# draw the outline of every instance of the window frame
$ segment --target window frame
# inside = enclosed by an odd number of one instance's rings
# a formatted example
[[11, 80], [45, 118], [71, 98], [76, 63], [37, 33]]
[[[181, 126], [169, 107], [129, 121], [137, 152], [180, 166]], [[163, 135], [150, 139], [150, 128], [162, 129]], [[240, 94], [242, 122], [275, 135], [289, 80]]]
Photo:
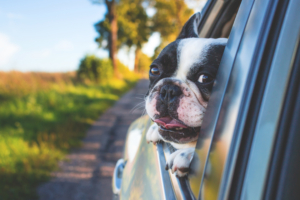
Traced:
[[[189, 182], [187, 178], [179, 178], [175, 177], [175, 175], [163, 170], [165, 169], [162, 167], [166, 164], [165, 160], [166, 158], [171, 152], [167, 145], [161, 144], [157, 144], [158, 155], [164, 155], [160, 152], [164, 152], [165, 159], [160, 158], [160, 167], [161, 167], [160, 171], [162, 176], [166, 180], [163, 180], [165, 188], [165, 194], [169, 194], [172, 189], [173, 191], [179, 199], [196, 199], [197, 194], [193, 194], [189, 185]], [[241, 2], [241, 0], [231, 0], [225, 2], [222, 0], [209, 0], [203, 10], [204, 12], [198, 30], [204, 27], [210, 31], [205, 34], [208, 39], [216, 28], [216, 26], [220, 26], [220, 17], [225, 15], [224, 11], [228, 11], [228, 6], [233, 4], [237, 4], [237, 2]], [[230, 53], [236, 51], [239, 44], [239, 40], [237, 40], [232, 42], [233, 49]], [[242, 27], [241, 31], [237, 31], [239, 35], [242, 34], [245, 26], [245, 24], [237, 28]], [[243, 22], [245, 17], [247, 18], [249, 16], [244, 16], [242, 12], [241, 16]], [[166, 178], [166, 172], [167, 172], [170, 177]], [[167, 199], [170, 199], [170, 196], [165, 195]], [[200, 31], [199, 35], [204, 34]]]
[[[278, 161], [276, 165], [276, 160], [280, 158], [278, 152], [281, 146], [277, 143], [284, 142], [280, 136], [283, 135], [281, 128], [283, 117], [285, 101], [288, 89], [288, 84], [290, 84], [294, 61], [299, 44], [300, 22], [294, 20], [299, 14], [297, 9], [300, 5], [299, 1], [292, 0], [283, 2], [288, 5], [284, 6], [278, 4], [279, 9], [286, 9], [285, 14], [282, 16], [283, 22], [277, 21], [273, 21], [281, 27], [279, 36], [276, 41], [276, 46], [268, 75], [262, 102], [259, 106], [260, 107], [258, 119], [255, 125], [255, 129], [247, 163], [247, 167], [245, 174], [241, 195], [239, 199], [245, 199], [246, 197], [252, 199], [273, 199], [272, 187], [277, 184], [271, 180], [276, 180], [277, 174], [273, 172], [278, 166]], [[254, 195], [251, 197], [248, 195], [250, 194]], [[278, 82], [278, 78], [280, 78], [280, 82]], [[291, 198], [283, 198], [287, 200]], [[284, 165], [286, 163], [279, 163]]]

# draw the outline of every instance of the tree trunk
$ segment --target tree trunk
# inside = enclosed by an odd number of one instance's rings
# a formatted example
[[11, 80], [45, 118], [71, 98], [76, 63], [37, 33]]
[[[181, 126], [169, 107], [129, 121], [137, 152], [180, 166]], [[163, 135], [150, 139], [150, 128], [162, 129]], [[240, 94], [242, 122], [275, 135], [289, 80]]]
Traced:
[[115, 0], [110, 1], [106, 0], [106, 3], [108, 10], [109, 19], [111, 27], [109, 38], [109, 55], [112, 62], [113, 67], [115, 76], [118, 76], [117, 57], [117, 33], [118, 29], [117, 22], [117, 17]]
[[177, 10], [176, 14], [177, 22], [179, 25], [180, 29], [177, 31], [179, 31], [178, 34], [179, 34], [181, 29], [183, 26], [180, 16], [183, 14], [181, 14], [182, 12], [182, 2], [178, 0], [175, 1], [176, 7], [176, 12]]
[[135, 54], [135, 60], [134, 67], [134, 71], [137, 72], [139, 71], [138, 67], [139, 65], [139, 61], [141, 49], [138, 47], [136, 47]]

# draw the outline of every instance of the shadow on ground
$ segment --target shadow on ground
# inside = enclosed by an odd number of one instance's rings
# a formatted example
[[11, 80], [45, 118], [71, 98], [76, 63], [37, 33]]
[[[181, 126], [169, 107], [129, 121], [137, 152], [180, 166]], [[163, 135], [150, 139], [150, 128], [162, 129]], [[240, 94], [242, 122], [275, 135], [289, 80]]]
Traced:
[[110, 109], [105, 112], [93, 125], [88, 131], [86, 136], [83, 140], [83, 144], [82, 148], [72, 151], [67, 157], [68, 161], [63, 161], [59, 163], [60, 170], [52, 173], [53, 177], [50, 181], [42, 185], [38, 189], [38, 194], [41, 200], [107, 200], [112, 198], [111, 180], [114, 167], [117, 160], [122, 157], [125, 138], [128, 127], [132, 122], [143, 114], [144, 108], [139, 108], [138, 103], [143, 102], [143, 98], [147, 91], [149, 82], [146, 80], [141, 80], [134, 89], [127, 93]]

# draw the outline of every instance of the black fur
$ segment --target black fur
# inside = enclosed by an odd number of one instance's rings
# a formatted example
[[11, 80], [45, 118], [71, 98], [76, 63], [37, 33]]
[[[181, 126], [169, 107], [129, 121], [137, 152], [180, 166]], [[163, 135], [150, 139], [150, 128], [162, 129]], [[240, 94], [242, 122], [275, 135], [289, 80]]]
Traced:
[[[162, 79], [167, 77], [171, 77], [173, 75], [177, 68], [178, 63], [177, 58], [177, 52], [179, 40], [171, 43], [164, 48], [159, 55], [153, 62], [150, 67], [149, 73], [149, 77], [150, 81], [149, 90], [151, 90], [158, 81]], [[159, 71], [160, 69], [161, 74], [158, 76], [153, 75], [150, 71], [152, 67], [158, 67]], [[147, 96], [149, 92], [148, 90], [148, 93], [145, 95]]]
[[210, 75], [213, 79], [215, 79], [220, 63], [225, 47], [225, 45], [214, 45], [210, 46], [205, 55], [202, 56], [205, 58], [201, 63], [197, 63], [196, 65], [191, 68], [187, 76], [188, 79], [193, 81], [194, 82], [195, 82], [201, 93], [203, 97], [207, 102], [209, 99], [213, 84], [214, 81], [213, 81], [209, 83], [200, 83], [199, 84], [198, 79], [201, 74], [206, 74]]
[[[200, 13], [196, 13], [188, 20], [182, 29], [177, 39], [173, 42], [168, 45], [163, 49], [159, 55], [153, 62], [150, 67], [149, 73], [149, 77], [150, 81], [149, 90], [146, 96], [148, 96], [150, 91], [152, 90], [161, 94], [156, 97], [156, 109], [160, 114], [159, 116], [155, 116], [156, 119], [162, 117], [169, 116], [173, 118], [178, 119], [177, 107], [179, 106], [180, 100], [183, 96], [182, 92], [170, 101], [162, 98], [166, 94], [162, 94], [162, 87], [166, 86], [170, 88], [176, 85], [181, 85], [181, 81], [177, 79], [172, 79], [172, 76], [174, 76], [178, 68], [178, 58], [181, 57], [177, 54], [181, 54], [181, 45], [179, 46], [180, 42], [188, 38], [198, 38], [198, 33], [197, 29], [200, 22], [201, 17]], [[204, 100], [208, 101], [216, 75], [225, 46], [220, 44], [213, 44], [201, 52], [201, 57], [203, 58], [200, 63], [195, 61], [195, 64], [190, 69], [187, 75], [187, 79], [195, 83], [199, 90]], [[197, 82], [201, 74], [205, 74], [210, 76], [213, 80], [211, 82], [203, 83]], [[161, 74], [157, 75], [151, 73], [151, 68], [157, 67], [160, 73]], [[162, 80], [164, 79], [162, 86], [157, 86], [154, 88], [158, 81]], [[150, 100], [154, 97], [150, 96]]]
[[195, 32], [194, 22], [195, 24], [195, 21], [197, 25], [199, 24], [201, 19], [201, 15], [200, 13], [196, 13], [186, 22], [181, 31], [178, 37], [177, 36], [177, 41], [178, 39], [191, 38], [198, 38], [198, 27], [196, 27], [197, 32]]

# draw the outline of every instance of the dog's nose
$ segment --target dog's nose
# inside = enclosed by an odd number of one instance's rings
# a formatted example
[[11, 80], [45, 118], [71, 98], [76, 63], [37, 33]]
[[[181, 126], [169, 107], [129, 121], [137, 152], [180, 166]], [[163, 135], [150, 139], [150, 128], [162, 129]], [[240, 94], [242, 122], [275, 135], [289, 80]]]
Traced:
[[179, 97], [182, 93], [182, 92], [179, 86], [175, 85], [164, 85], [160, 90], [160, 98], [163, 102], [167, 104], [170, 103], [176, 99], [176, 97]]

